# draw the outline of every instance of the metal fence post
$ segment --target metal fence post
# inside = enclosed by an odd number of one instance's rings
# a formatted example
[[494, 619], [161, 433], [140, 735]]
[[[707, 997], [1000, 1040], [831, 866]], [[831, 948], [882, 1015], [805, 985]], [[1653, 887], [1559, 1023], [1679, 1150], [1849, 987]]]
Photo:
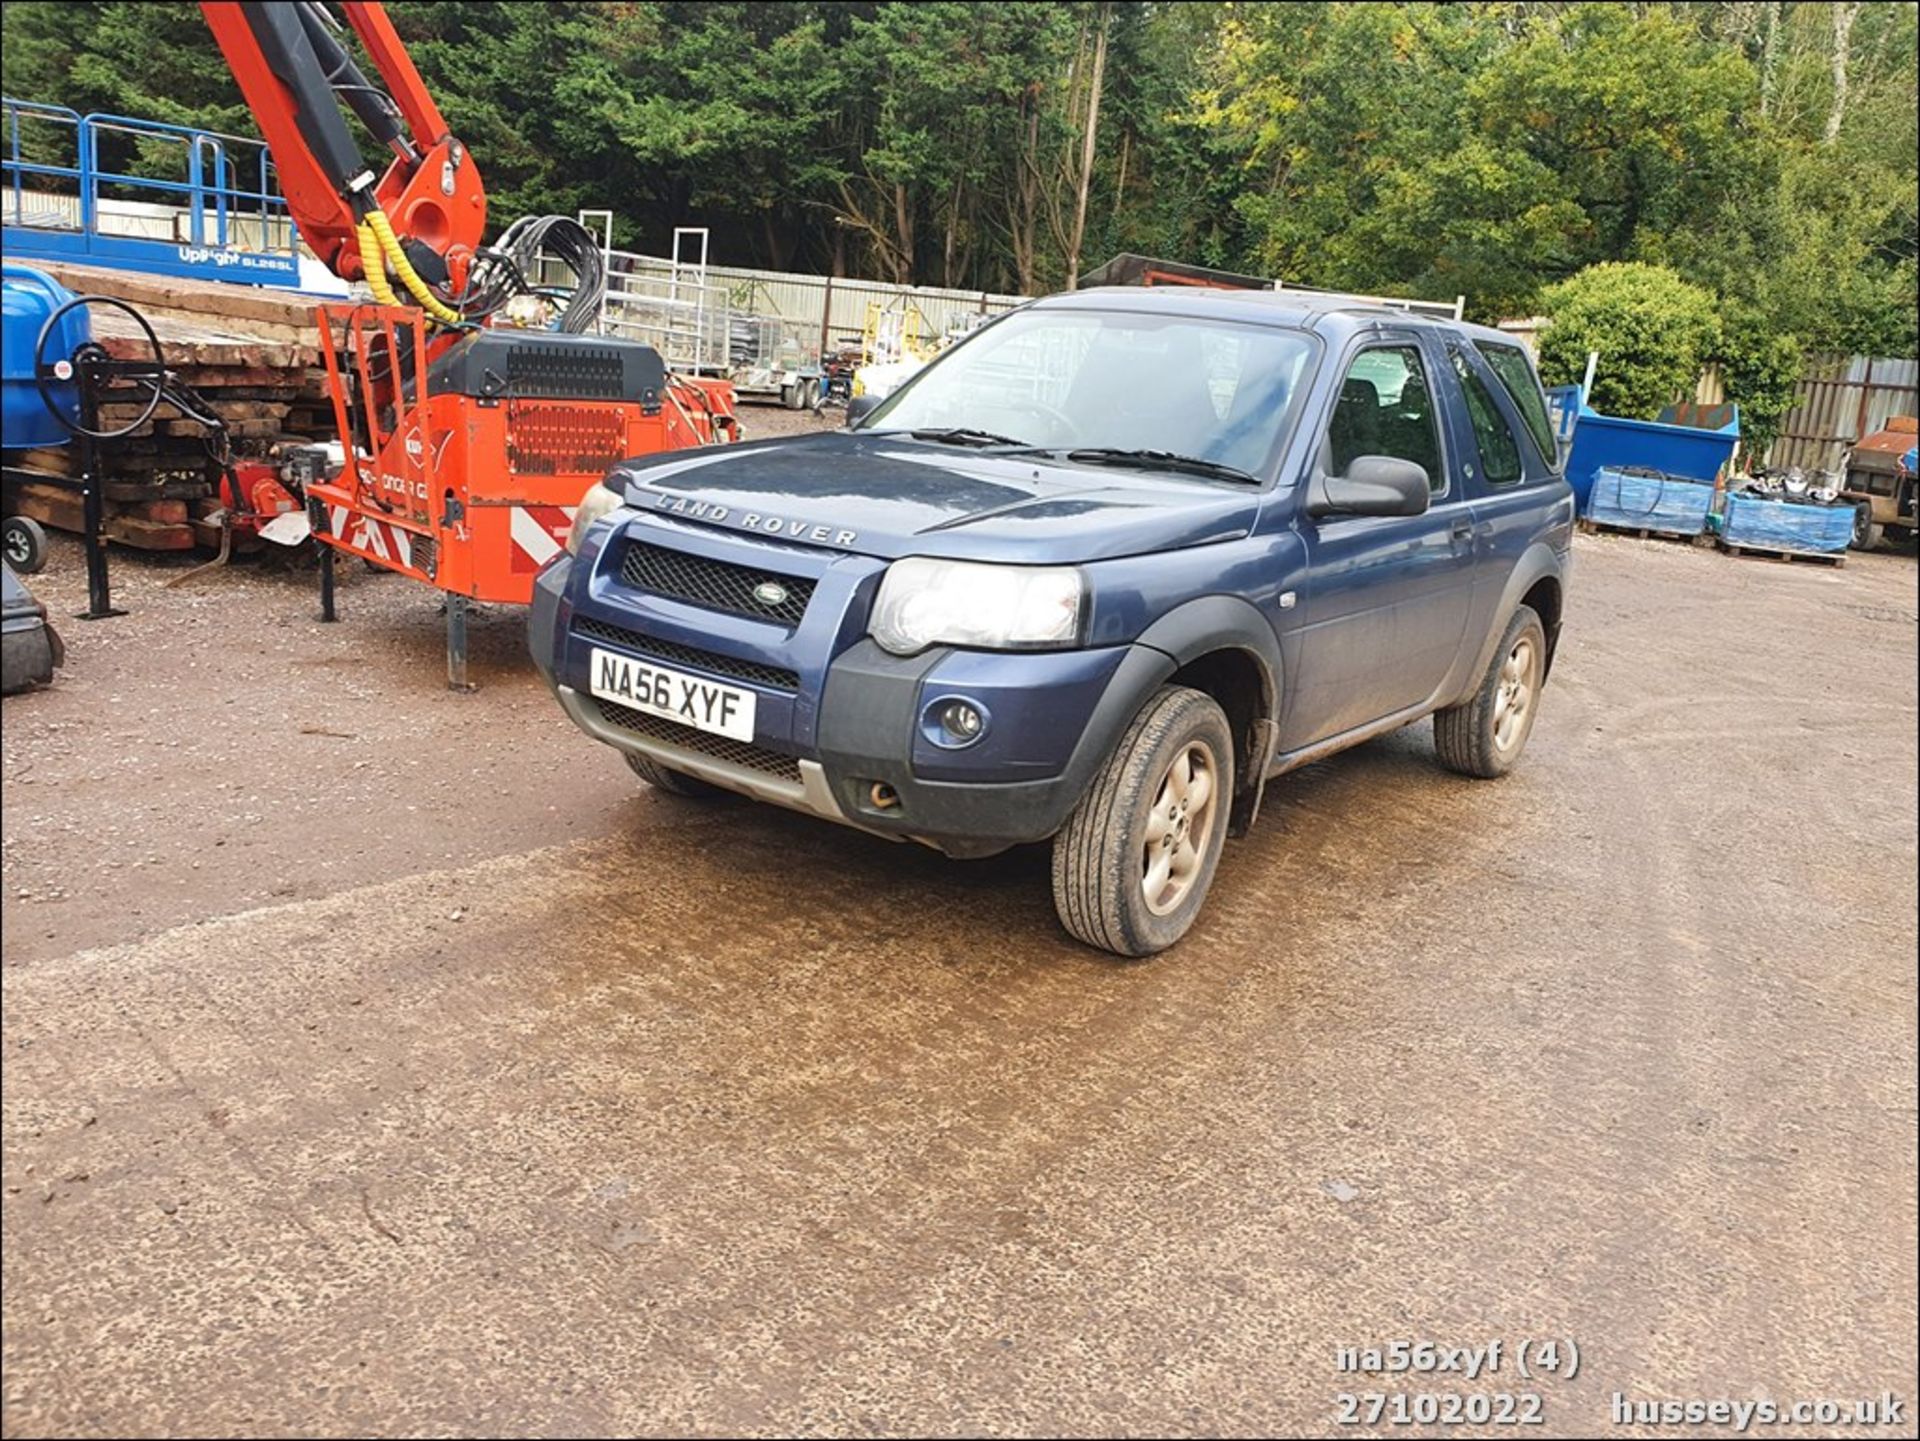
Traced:
[[824, 366], [829, 350], [833, 287], [833, 277], [830, 272], [824, 279], [823, 297], [821, 313], [819, 357], [820, 363]]

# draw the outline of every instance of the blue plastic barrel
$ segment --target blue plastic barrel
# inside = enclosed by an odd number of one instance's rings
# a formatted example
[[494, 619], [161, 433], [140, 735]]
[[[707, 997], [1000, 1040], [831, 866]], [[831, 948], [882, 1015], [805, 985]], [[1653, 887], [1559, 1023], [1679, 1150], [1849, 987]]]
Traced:
[[[0, 290], [5, 304], [0, 326], [0, 442], [8, 449], [63, 445], [73, 438], [46, 409], [34, 378], [36, 346], [45, 323], [54, 311], [73, 298], [73, 294], [40, 270], [8, 262], [0, 270]], [[68, 358], [91, 337], [87, 309], [79, 307], [62, 318], [57, 335], [48, 338], [44, 353], [49, 363]], [[76, 382], [53, 382], [54, 397], [69, 416], [78, 417], [79, 396]]]

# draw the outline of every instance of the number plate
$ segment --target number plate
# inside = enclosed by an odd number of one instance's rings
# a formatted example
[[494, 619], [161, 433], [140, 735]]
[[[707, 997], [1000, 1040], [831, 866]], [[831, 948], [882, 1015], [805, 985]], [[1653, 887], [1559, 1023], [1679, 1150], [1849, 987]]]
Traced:
[[753, 741], [756, 697], [751, 691], [709, 680], [650, 662], [595, 648], [591, 650], [590, 693], [646, 713], [743, 742]]

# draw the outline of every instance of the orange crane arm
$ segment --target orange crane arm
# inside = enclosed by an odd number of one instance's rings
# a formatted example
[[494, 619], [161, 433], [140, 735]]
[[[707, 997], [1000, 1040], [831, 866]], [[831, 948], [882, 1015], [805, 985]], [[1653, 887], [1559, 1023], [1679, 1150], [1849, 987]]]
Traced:
[[[368, 279], [380, 293], [386, 275], [369, 275], [365, 257], [381, 253], [423, 306], [433, 309], [415, 282], [457, 292], [463, 289], [486, 222], [485, 187], [464, 145], [450, 131], [381, 4], [371, 0], [346, 0], [344, 17], [376, 67], [378, 83], [369, 80], [341, 43], [339, 25], [317, 0], [203, 0], [202, 11], [271, 152], [289, 208], [302, 237], [329, 268], [346, 280]], [[344, 104], [394, 156], [377, 178], [365, 162], [341, 109]], [[385, 245], [384, 227], [396, 244]], [[368, 249], [369, 233], [380, 250]]]

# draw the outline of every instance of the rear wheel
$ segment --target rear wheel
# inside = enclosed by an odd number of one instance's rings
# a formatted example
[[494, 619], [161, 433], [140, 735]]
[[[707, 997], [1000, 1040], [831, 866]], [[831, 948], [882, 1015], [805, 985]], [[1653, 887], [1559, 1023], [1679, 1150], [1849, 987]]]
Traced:
[[649, 758], [625, 752], [626, 763], [636, 776], [656, 788], [674, 796], [689, 799], [709, 799], [729, 794], [725, 789], [698, 778], [667, 767]]
[[1434, 714], [1435, 742], [1442, 765], [1458, 773], [1481, 778], [1494, 778], [1508, 773], [1523, 752], [1537, 713], [1546, 667], [1546, 639], [1543, 625], [1533, 608], [1523, 605], [1517, 609], [1475, 694], [1467, 701]]
[[1234, 784], [1232, 733], [1223, 711], [1211, 697], [1194, 689], [1170, 687], [1159, 691], [1136, 717], [1053, 844], [1052, 871], [1055, 906], [1063, 926], [1080, 941], [1124, 957], [1144, 957], [1173, 945], [1191, 928], [1209, 890], [1224, 843]]

